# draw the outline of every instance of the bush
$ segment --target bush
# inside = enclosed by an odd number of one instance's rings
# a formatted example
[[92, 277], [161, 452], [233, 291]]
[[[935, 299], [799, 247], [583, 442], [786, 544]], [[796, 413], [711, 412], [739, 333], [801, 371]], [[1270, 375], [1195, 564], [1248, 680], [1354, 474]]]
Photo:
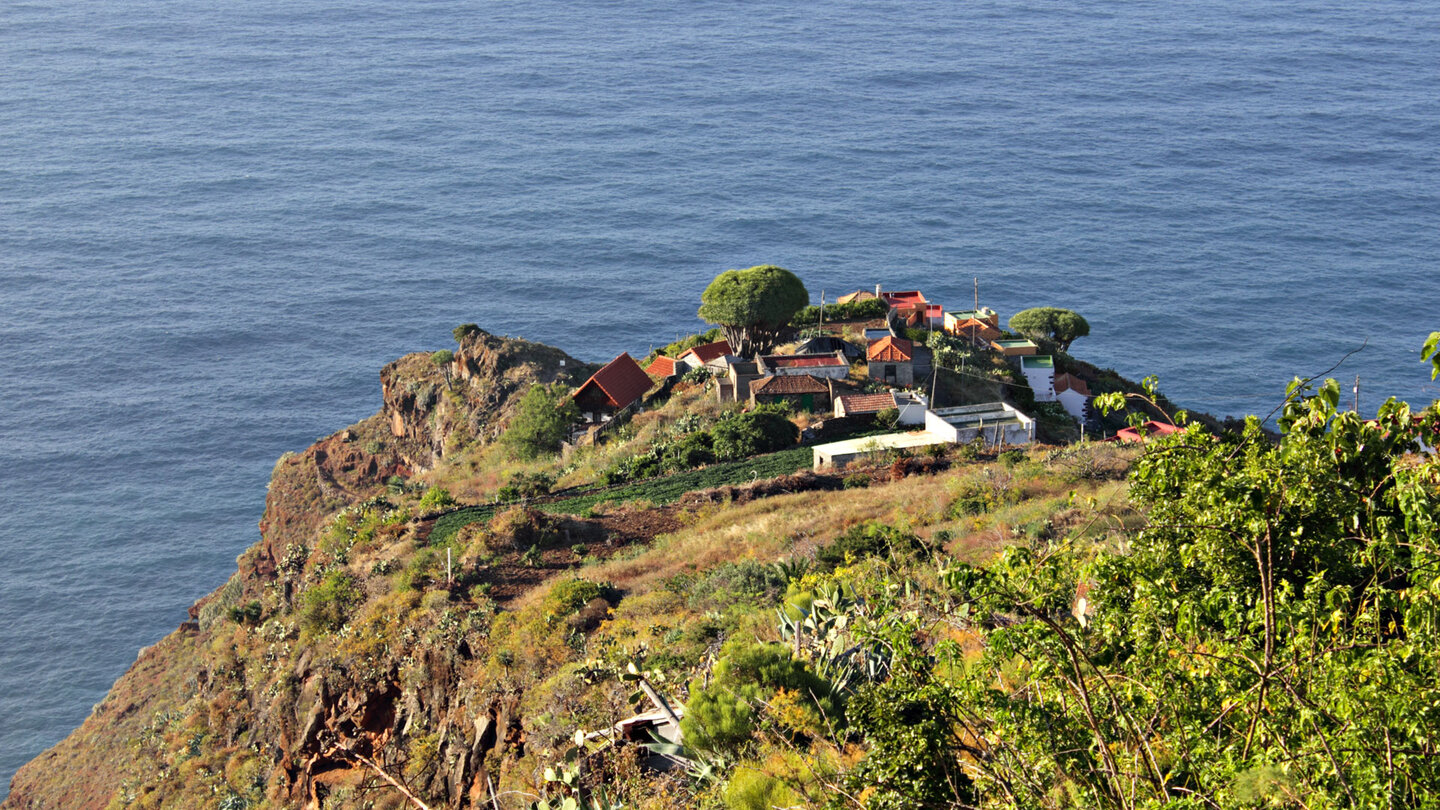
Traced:
[[615, 592], [613, 587], [608, 583], [599, 583], [579, 578], [560, 581], [553, 586], [545, 601], [547, 614], [557, 618], [561, 618], [575, 614], [595, 599], [604, 599], [608, 602]]
[[823, 727], [827, 720], [838, 724], [842, 718], [840, 705], [831, 694], [830, 685], [793, 656], [785, 645], [736, 639], [724, 644], [709, 683], [693, 682], [685, 716], [681, 723], [682, 735], [688, 745], [704, 750], [721, 752], [734, 751], [747, 742], [758, 728], [767, 704], [785, 705], [788, 719], [782, 724], [786, 731], [801, 735], [806, 729], [796, 726]]
[[800, 434], [798, 427], [788, 419], [783, 405], [764, 405], [749, 413], [731, 413], [718, 422], [711, 432], [715, 457], [722, 460], [737, 459], [784, 449], [797, 444]]
[[458, 326], [451, 332], [457, 344], [462, 343], [465, 339], [482, 331], [476, 323], [466, 323]]
[[[824, 309], [826, 323], [852, 321], [871, 320], [884, 317], [888, 309], [885, 303], [877, 298], [840, 304], [827, 304]], [[819, 322], [820, 308], [815, 305], [808, 305], [800, 310], [792, 319], [791, 324], [798, 327], [816, 326]]]
[[887, 408], [878, 412], [875, 417], [875, 423], [877, 427], [886, 430], [893, 430], [898, 423], [900, 413], [897, 408]]
[[503, 502], [522, 500], [542, 497], [549, 494], [555, 484], [555, 479], [553, 475], [542, 472], [527, 473], [519, 472], [514, 474], [504, 486], [497, 493], [498, 499]]
[[418, 505], [421, 511], [430, 512], [448, 508], [456, 503], [453, 497], [443, 488], [436, 486], [427, 490]]
[[360, 602], [362, 596], [355, 578], [345, 570], [332, 570], [322, 581], [305, 592], [302, 598], [301, 618], [303, 627], [313, 632], [324, 632], [337, 630], [345, 623], [351, 609]]
[[848, 558], [860, 559], [868, 557], [893, 557], [911, 556], [920, 552], [924, 548], [915, 534], [871, 521], [853, 527], [837, 538], [835, 542], [818, 550], [816, 554], [816, 563], [828, 570], [846, 563]]
[[568, 435], [571, 425], [579, 420], [579, 410], [570, 396], [568, 387], [560, 383], [548, 385], [533, 385], [521, 399], [518, 411], [506, 429], [503, 440], [522, 459], [533, 459], [557, 453]]

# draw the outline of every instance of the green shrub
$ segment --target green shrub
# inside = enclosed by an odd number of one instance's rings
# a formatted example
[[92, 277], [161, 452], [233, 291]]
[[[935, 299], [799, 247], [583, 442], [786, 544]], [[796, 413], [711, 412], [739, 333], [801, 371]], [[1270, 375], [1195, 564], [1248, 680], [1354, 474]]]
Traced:
[[847, 559], [862, 559], [868, 557], [898, 557], [911, 556], [923, 551], [923, 546], [916, 535], [873, 521], [851, 527], [831, 544], [818, 550], [816, 554], [816, 563], [827, 570], [846, 563]]
[[580, 578], [576, 578], [555, 583], [545, 601], [545, 605], [548, 615], [561, 618], [575, 614], [586, 605], [598, 598], [610, 599], [616, 591], [609, 583], [600, 583]]
[[237, 624], [258, 625], [263, 615], [262, 604], [255, 599], [242, 606], [232, 606], [228, 612], [229, 618]]
[[444, 509], [457, 503], [453, 497], [443, 488], [437, 486], [429, 488], [419, 502], [419, 508], [423, 511], [430, 512]]
[[457, 343], [462, 343], [467, 338], [482, 331], [476, 323], [466, 323], [458, 326], [452, 331], [452, 335]]
[[[839, 703], [831, 694], [830, 685], [793, 656], [786, 645], [734, 639], [724, 645], [707, 685], [698, 680], [691, 684], [691, 694], [681, 726], [687, 744], [702, 750], [725, 752], [737, 750], [753, 736], [763, 718], [776, 721], [783, 731], [802, 733], [804, 729], [796, 726], [823, 727], [827, 722], [839, 724], [843, 717]], [[765, 718], [765, 706], [772, 703], [786, 707], [786, 715], [797, 713], [809, 716], [801, 719], [776, 715]]]
[[[871, 320], [884, 317], [887, 311], [886, 303], [878, 299], [870, 299], [839, 304], [828, 304], [823, 308], [826, 323], [865, 320]], [[808, 305], [797, 312], [791, 321], [792, 325], [799, 327], [813, 327], [819, 324], [820, 308], [815, 305]]]
[[500, 501], [505, 502], [542, 497], [549, 494], [555, 484], [555, 479], [553, 475], [542, 472], [527, 473], [523, 472], [517, 472], [509, 480], [498, 492], [497, 497]]
[[894, 429], [898, 422], [900, 414], [898, 408], [887, 408], [878, 412], [875, 417], [875, 423], [877, 427], [886, 430]]
[[305, 591], [302, 598], [301, 620], [303, 627], [313, 632], [323, 632], [334, 631], [344, 624], [351, 609], [361, 601], [362, 596], [355, 578], [345, 570], [333, 570], [318, 584]]
[[696, 576], [685, 583], [683, 590], [696, 608], [711, 606], [724, 609], [738, 604], [772, 604], [777, 600], [785, 585], [782, 575], [774, 566], [750, 559], [733, 562], [723, 562], [701, 575]]
[[548, 385], [534, 385], [521, 398], [516, 415], [511, 419], [502, 439], [521, 459], [532, 459], [557, 453], [568, 434], [571, 426], [579, 420], [581, 413], [571, 397], [568, 387], [560, 383]]
[[794, 445], [799, 440], [800, 430], [787, 416], [788, 410], [782, 405], [763, 405], [748, 413], [732, 413], [721, 419], [711, 431], [715, 458], [723, 460], [732, 460], [785, 449]]

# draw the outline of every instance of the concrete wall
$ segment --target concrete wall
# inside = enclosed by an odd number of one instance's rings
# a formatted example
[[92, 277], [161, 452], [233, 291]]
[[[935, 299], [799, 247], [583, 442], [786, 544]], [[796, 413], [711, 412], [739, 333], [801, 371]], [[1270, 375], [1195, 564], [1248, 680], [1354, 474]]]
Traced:
[[[867, 375], [872, 379], [903, 386], [914, 385], [914, 371], [912, 362], [906, 362], [886, 363], [878, 361], [872, 361], [867, 363]], [[886, 377], [884, 373], [886, 366], [894, 366], [896, 374], [893, 378]]]

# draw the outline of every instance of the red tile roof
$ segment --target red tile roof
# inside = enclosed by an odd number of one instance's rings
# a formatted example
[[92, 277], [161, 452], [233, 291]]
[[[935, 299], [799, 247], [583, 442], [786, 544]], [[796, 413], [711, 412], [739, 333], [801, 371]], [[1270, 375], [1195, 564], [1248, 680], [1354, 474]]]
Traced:
[[751, 383], [750, 388], [752, 395], [782, 395], [816, 393], [829, 393], [829, 386], [824, 382], [810, 375], [780, 375], [765, 377]]
[[717, 342], [694, 347], [681, 353], [680, 358], [684, 358], [693, 354], [702, 365], [713, 360], [733, 353], [730, 344], [725, 339]]
[[913, 342], [907, 339], [885, 336], [870, 343], [867, 352], [867, 360], [874, 362], [907, 362], [913, 359]]
[[891, 306], [923, 304], [927, 303], [927, 300], [921, 291], [883, 291], [880, 297], [884, 300]]
[[1068, 373], [1062, 373], [1055, 377], [1053, 383], [1053, 389], [1057, 394], [1063, 391], [1069, 390], [1073, 390], [1082, 395], [1087, 397], [1092, 396], [1085, 381]]
[[649, 366], [645, 369], [647, 373], [661, 377], [667, 377], [672, 376], [677, 373], [677, 367], [686, 365], [676, 359], [662, 355], [656, 357]]
[[866, 394], [843, 396], [837, 398], [845, 415], [876, 413], [884, 410], [897, 408], [894, 395], [890, 393]]
[[774, 368], [822, 367], [845, 366], [849, 365], [834, 353], [822, 354], [772, 355], [761, 357], [765, 367]]
[[618, 409], [626, 407], [651, 389], [655, 383], [628, 353], [623, 353], [590, 377], [572, 396], [578, 400], [585, 391], [599, 391], [602, 400], [611, 407]]
[[1123, 441], [1144, 442], [1151, 436], [1161, 436], [1179, 432], [1180, 428], [1173, 425], [1152, 420], [1144, 423], [1139, 430], [1129, 427], [1117, 431], [1115, 438]]
[[991, 340], [999, 337], [1002, 333], [998, 329], [988, 322], [973, 318], [969, 318], [953, 326], [950, 331], [954, 334], [962, 334], [973, 339]]

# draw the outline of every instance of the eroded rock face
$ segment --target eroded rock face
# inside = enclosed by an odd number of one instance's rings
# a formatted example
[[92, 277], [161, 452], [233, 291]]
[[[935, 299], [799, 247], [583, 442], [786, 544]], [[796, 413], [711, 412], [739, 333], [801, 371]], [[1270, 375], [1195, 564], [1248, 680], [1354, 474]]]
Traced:
[[536, 384], [546, 384], [559, 380], [576, 386], [595, 369], [554, 348], [522, 340], [498, 337], [477, 329], [462, 338], [451, 362], [437, 366], [426, 353], [410, 354], [390, 364], [381, 371], [383, 410], [390, 434], [405, 462], [415, 471], [432, 468], [454, 448], [496, 438], [512, 411], [516, 395]]
[[469, 646], [416, 637], [355, 651], [333, 640], [323, 649], [307, 645], [292, 612], [279, 624], [244, 626], [222, 620], [228, 608], [254, 600], [298, 606], [303, 589], [314, 586], [294, 568], [318, 549], [321, 529], [336, 512], [385, 492], [387, 479], [428, 469], [453, 449], [496, 437], [519, 395], [535, 383], [582, 381], [593, 370], [557, 349], [476, 331], [464, 337], [452, 363], [437, 367], [428, 354], [409, 354], [381, 371], [382, 411], [277, 462], [269, 485], [258, 543], [243, 554], [232, 580], [191, 607], [191, 620], [142, 654], [78, 730], [17, 772], [3, 808], [104, 808], [119, 796], [123, 803], [165, 796], [167, 773], [139, 773], [174, 758], [176, 740], [185, 735], [192, 717], [208, 736], [198, 744], [231, 757], [224, 769], [257, 768], [274, 806], [315, 807], [332, 791], [407, 765], [397, 758], [423, 729], [433, 763], [417, 785], [429, 796], [444, 796], [452, 809], [487, 804], [486, 765], [525, 748], [516, 697], [488, 691], [462, 677], [470, 655]]

